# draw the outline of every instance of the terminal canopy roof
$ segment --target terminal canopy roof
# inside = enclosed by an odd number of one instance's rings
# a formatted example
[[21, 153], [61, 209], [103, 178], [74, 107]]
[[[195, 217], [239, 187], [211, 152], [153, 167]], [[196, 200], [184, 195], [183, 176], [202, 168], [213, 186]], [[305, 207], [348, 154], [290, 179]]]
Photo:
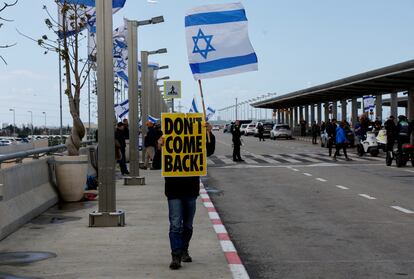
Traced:
[[261, 108], [284, 109], [297, 106], [315, 104], [323, 102], [328, 102], [346, 100], [356, 97], [361, 97], [365, 95], [386, 94], [395, 91], [399, 92], [408, 90], [414, 86], [414, 60], [410, 60], [405, 62], [366, 72], [324, 84], [308, 88], [280, 96], [257, 102], [252, 104], [252, 107]]

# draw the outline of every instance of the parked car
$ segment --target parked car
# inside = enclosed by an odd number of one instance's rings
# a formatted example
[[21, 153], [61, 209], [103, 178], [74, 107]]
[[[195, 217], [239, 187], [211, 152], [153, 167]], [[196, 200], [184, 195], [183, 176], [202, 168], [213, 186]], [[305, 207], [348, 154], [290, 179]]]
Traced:
[[270, 131], [271, 131], [273, 127], [273, 123], [269, 122], [261, 123], [263, 122], [257, 122], [254, 129], [254, 136], [257, 137], [258, 137], [258, 128], [259, 124], [263, 125], [264, 130], [263, 135], [265, 137], [270, 137]]
[[244, 131], [244, 135], [246, 136], [253, 135], [255, 130], [256, 124], [252, 123], [250, 124], [248, 124]]
[[246, 127], [247, 129], [248, 124], [242, 124], [240, 128], [241, 135], [244, 135], [245, 131]]
[[231, 132], [231, 128], [232, 124], [230, 123], [227, 124], [226, 123], [223, 129], [223, 133], [229, 132], [230, 133]]
[[12, 144], [12, 141], [10, 140], [9, 140], [4, 139], [0, 140], [1, 145], [4, 146], [8, 146]]
[[212, 128], [213, 131], [219, 131], [220, 130], [220, 126], [218, 125], [214, 125]]
[[288, 124], [275, 124], [270, 132], [270, 139], [276, 140], [274, 139], [278, 138], [282, 138], [281, 137], [288, 139], [292, 139], [292, 131]]

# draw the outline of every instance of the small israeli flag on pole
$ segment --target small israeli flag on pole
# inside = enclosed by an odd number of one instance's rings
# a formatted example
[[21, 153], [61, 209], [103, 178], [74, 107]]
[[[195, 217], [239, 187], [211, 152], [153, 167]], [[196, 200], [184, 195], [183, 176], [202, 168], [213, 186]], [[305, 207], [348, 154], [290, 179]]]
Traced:
[[201, 6], [192, 9], [187, 12], [185, 19], [187, 50], [189, 59], [189, 63], [195, 80], [198, 80], [251, 71], [256, 71], [258, 68], [258, 62], [256, 54], [250, 42], [248, 34], [248, 23], [244, 7], [241, 3], [234, 3], [232, 4], [222, 4]]
[[114, 105], [115, 112], [118, 117], [118, 118], [122, 120], [123, 118], [127, 117], [127, 116], [129, 112], [129, 102], [127, 99], [119, 104]]
[[211, 107], [207, 107], [206, 112], [206, 119], [207, 121], [213, 117], [216, 111], [212, 108]]
[[160, 119], [158, 119], [154, 117], [153, 117], [150, 115], [148, 115], [148, 121], [152, 122], [152, 123], [156, 124]]
[[199, 113], [199, 111], [196, 104], [195, 98], [193, 98], [191, 106], [189, 112], [192, 113]]

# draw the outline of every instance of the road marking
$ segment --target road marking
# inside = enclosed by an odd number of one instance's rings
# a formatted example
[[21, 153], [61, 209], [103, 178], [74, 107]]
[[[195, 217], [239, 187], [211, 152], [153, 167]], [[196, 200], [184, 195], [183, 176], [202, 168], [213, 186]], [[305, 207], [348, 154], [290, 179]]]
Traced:
[[366, 194], [359, 194], [359, 196], [372, 200], [375, 200], [377, 198], [368, 195]]
[[306, 176], [312, 177], [311, 176], [313, 175], [308, 173], [302, 173]]
[[209, 199], [209, 195], [205, 193], [201, 193], [200, 196], [201, 198], [205, 199]]
[[322, 178], [316, 178], [316, 180], [323, 182], [327, 182], [327, 180]]
[[220, 243], [223, 251], [226, 252], [236, 252], [236, 250], [232, 242], [233, 241], [225, 240], [221, 240]]
[[412, 170], [406, 170], [404, 171], [414, 173], [414, 171]]
[[229, 264], [230, 269], [233, 275], [233, 278], [238, 279], [248, 279], [250, 278], [245, 268], [242, 264]]
[[204, 202], [204, 206], [207, 208], [212, 208], [215, 206], [211, 203], [213, 202]]
[[336, 185], [336, 187], [341, 189], [344, 190], [348, 190], [349, 188], [344, 186], [338, 185]]
[[290, 169], [296, 172], [299, 172], [299, 170], [295, 168], [292, 168]]
[[209, 218], [212, 220], [219, 220], [220, 218], [217, 212], [208, 212]]
[[272, 154], [271, 156], [276, 159], [276, 160], [281, 159], [290, 163], [303, 163], [299, 161], [292, 158], [287, 157], [276, 154]]
[[409, 210], [401, 207], [399, 206], [392, 206], [390, 207], [400, 211], [404, 213], [411, 214], [413, 214], [414, 212], [414, 211]]

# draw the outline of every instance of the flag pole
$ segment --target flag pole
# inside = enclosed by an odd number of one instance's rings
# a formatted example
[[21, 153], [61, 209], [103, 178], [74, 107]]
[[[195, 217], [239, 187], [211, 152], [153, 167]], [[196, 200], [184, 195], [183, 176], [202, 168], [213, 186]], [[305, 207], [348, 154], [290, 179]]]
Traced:
[[[202, 104], [203, 112], [205, 121], [207, 121], [206, 112], [205, 106], [203, 93], [201, 80], [199, 79], [198, 81], [200, 92]], [[207, 133], [207, 142], [210, 142], [210, 135], [211, 134]]]

